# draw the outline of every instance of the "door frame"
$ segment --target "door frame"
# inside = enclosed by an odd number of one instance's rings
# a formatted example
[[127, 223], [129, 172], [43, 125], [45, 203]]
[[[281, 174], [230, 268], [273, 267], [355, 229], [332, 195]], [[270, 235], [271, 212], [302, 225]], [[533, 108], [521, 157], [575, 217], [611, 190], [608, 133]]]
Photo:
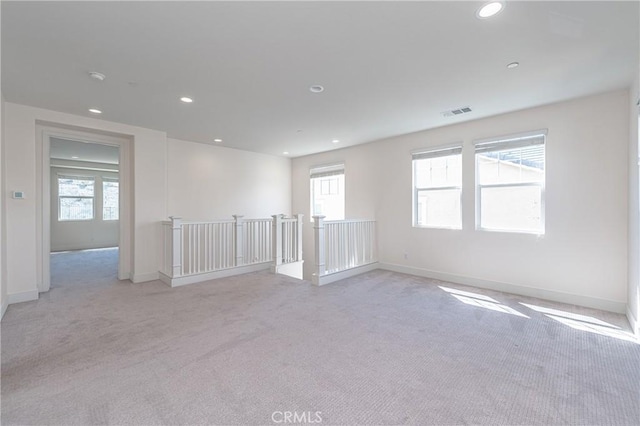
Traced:
[[82, 129], [47, 123], [36, 123], [36, 155], [37, 159], [36, 194], [37, 230], [36, 234], [37, 272], [37, 284], [38, 292], [47, 292], [50, 288], [51, 277], [50, 270], [51, 235], [51, 202], [50, 153], [50, 139], [54, 137], [79, 142], [115, 146], [119, 148], [119, 245], [118, 280], [130, 279], [133, 263], [133, 240], [132, 236], [133, 214], [133, 166], [132, 155], [133, 141], [131, 136], [114, 134]]

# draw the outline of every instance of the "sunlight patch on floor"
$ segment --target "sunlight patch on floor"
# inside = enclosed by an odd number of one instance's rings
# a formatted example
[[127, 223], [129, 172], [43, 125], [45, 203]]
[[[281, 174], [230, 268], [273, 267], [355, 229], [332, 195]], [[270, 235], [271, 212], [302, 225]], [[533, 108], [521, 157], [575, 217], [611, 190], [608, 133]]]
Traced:
[[495, 311], [509, 314], [526, 318], [530, 318], [529, 317], [508, 306], [507, 306], [488, 296], [476, 293], [454, 289], [442, 286], [438, 287], [445, 291], [458, 300], [468, 305], [479, 307]]
[[594, 317], [574, 313], [520, 302], [520, 304], [538, 312], [542, 313], [547, 317], [559, 322], [576, 330], [588, 332], [636, 343], [639, 343], [636, 337], [630, 332], [626, 332], [619, 327]]

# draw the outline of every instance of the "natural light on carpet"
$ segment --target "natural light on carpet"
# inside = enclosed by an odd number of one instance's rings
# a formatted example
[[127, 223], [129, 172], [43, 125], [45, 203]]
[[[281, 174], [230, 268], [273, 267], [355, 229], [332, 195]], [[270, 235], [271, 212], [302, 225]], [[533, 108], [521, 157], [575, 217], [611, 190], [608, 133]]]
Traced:
[[632, 333], [624, 331], [619, 327], [596, 318], [569, 312], [527, 304], [521, 302], [520, 304], [538, 312], [545, 314], [545, 316], [561, 323], [574, 329], [584, 331], [627, 341], [638, 343], [638, 340], [634, 337]]
[[443, 290], [449, 293], [458, 300], [466, 304], [491, 310], [527, 318], [529, 317], [517, 311], [510, 307], [503, 304], [488, 296], [480, 294], [439, 286]]

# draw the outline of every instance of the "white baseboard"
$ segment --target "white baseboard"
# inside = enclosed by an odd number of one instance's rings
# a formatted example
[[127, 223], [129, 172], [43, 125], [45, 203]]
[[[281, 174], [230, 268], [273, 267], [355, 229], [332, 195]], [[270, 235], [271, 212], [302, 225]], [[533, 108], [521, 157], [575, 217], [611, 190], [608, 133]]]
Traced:
[[7, 303], [8, 305], [30, 301], [38, 299], [38, 289], [24, 292], [8, 294], [7, 297]]
[[227, 277], [264, 270], [268, 270], [270, 268], [271, 262], [264, 262], [266, 263], [261, 263], [225, 269], [206, 273], [173, 278], [170, 277], [162, 273], [159, 273], [159, 279], [171, 287], [175, 287], [192, 284], [215, 279]]
[[8, 301], [6, 296], [2, 301], [0, 317], [0, 321], [1, 321], [8, 307]]
[[284, 275], [301, 280], [303, 279], [303, 268], [304, 260], [295, 262], [287, 263], [279, 265], [271, 264], [270, 269], [272, 273]]
[[139, 283], [157, 280], [160, 279], [159, 272], [154, 272], [156, 273], [136, 274], [131, 274], [130, 279], [133, 283]]
[[626, 303], [591, 297], [523, 286], [500, 282], [475, 278], [402, 265], [385, 263], [380, 263], [379, 268], [381, 269], [445, 281], [465, 285], [510, 293], [525, 296], [532, 297], [597, 309], [612, 312], [624, 314], [626, 310]]
[[626, 313], [627, 318], [630, 324], [632, 332], [634, 333], [636, 337], [640, 339], [640, 321], [634, 315], [629, 306], [627, 306]]
[[330, 274], [319, 276], [313, 273], [312, 280], [312, 284], [320, 286], [328, 284], [344, 279], [348, 278], [367, 272], [380, 268], [378, 262], [374, 262], [369, 264], [346, 270]]

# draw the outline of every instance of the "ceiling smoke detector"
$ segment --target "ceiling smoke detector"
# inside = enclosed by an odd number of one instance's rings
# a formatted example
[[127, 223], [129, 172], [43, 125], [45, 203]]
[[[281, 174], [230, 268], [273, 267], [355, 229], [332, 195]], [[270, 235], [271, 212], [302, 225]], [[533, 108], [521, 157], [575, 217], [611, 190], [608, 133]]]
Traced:
[[104, 81], [106, 77], [104, 74], [98, 72], [92, 71], [94, 72], [89, 72], [89, 76], [94, 79], [100, 81]]
[[455, 109], [454, 109], [447, 111], [441, 112], [442, 116], [446, 117], [450, 117], [472, 112], [471, 108], [467, 106], [468, 107], [462, 107]]
[[308, 89], [313, 93], [320, 93], [324, 91], [324, 87], [320, 85], [313, 85]]

